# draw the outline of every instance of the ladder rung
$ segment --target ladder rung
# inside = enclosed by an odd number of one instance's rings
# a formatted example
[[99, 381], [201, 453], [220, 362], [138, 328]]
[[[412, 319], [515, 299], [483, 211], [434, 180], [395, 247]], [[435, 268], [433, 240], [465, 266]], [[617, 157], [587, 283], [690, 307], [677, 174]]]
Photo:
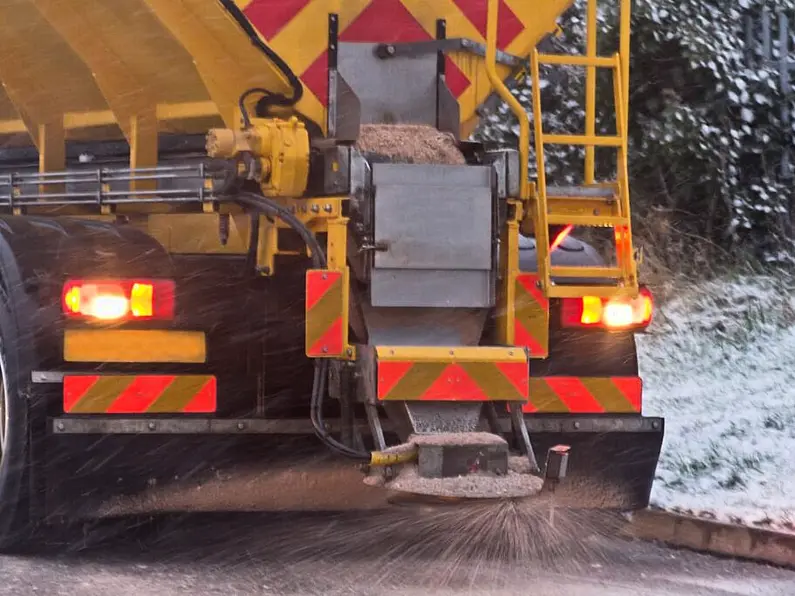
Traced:
[[539, 64], [554, 65], [587, 66], [610, 68], [615, 67], [617, 63], [615, 57], [608, 57], [598, 56], [592, 57], [580, 55], [552, 54], [538, 54]]
[[591, 296], [607, 298], [618, 297], [633, 297], [637, 295], [638, 291], [638, 287], [628, 286], [584, 285], [562, 285], [559, 284], [548, 287], [547, 294], [550, 298], [577, 298], [585, 296]]
[[542, 138], [543, 144], [590, 146], [613, 147], [623, 147], [624, 141], [621, 137], [617, 136], [565, 135], [557, 134], [545, 134]]
[[569, 266], [550, 267], [550, 277], [573, 278], [580, 278], [619, 279], [623, 277], [623, 273], [620, 268], [585, 266], [587, 267]]
[[578, 186], [547, 186], [547, 198], [612, 198], [616, 197], [618, 190], [614, 187], [600, 187]]
[[562, 213], [552, 213], [547, 216], [547, 222], [551, 225], [570, 225], [586, 227], [611, 227], [624, 226], [629, 224], [628, 218], [618, 216], [580, 215], [573, 215]]

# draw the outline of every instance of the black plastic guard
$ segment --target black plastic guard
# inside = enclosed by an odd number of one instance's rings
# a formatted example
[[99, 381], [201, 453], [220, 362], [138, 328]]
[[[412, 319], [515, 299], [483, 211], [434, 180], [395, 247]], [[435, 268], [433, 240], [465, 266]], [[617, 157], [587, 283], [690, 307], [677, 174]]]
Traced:
[[530, 438], [540, 466], [546, 461], [547, 449], [562, 444], [571, 446], [566, 476], [555, 489], [555, 502], [564, 507], [630, 511], [647, 507], [663, 440], [664, 419], [638, 416], [571, 416], [534, 415], [526, 417]]

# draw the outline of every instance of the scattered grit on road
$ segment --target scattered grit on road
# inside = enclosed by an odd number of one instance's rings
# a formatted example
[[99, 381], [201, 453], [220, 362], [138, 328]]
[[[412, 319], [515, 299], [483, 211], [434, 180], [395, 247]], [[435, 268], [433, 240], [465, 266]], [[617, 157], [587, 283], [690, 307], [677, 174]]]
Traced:
[[92, 535], [92, 543], [52, 549], [51, 553], [29, 557], [5, 557], [0, 560], [0, 595], [38, 594], [79, 596], [216, 595], [260, 594], [278, 596], [294, 595], [365, 596], [379, 595], [436, 596], [464, 594], [554, 596], [777, 596], [791, 595], [795, 589], [795, 572], [681, 551], [674, 551], [643, 542], [628, 542], [591, 532], [575, 547], [551, 544], [533, 561], [506, 563], [440, 551], [434, 555], [426, 549], [416, 548], [416, 532], [389, 525], [395, 520], [373, 512], [366, 514], [279, 516], [248, 513], [217, 516], [198, 515], [162, 520], [158, 533], [143, 540], [135, 533], [128, 531], [100, 540], [98, 528]]
[[[0, 558], [0, 596], [26, 594], [85, 596], [205, 595], [330, 596], [417, 595], [441, 596], [463, 594], [553, 596], [781, 596], [795, 594], [795, 572], [668, 548], [619, 537], [622, 520], [603, 515], [556, 512], [554, 526], [549, 525], [549, 508], [505, 503], [498, 507], [477, 505], [452, 508], [393, 506], [388, 509], [358, 509], [352, 500], [357, 492], [344, 474], [334, 474], [327, 479], [346, 487], [347, 503], [331, 500], [337, 512], [317, 513], [251, 512], [172, 514], [158, 518], [153, 528], [129, 530], [129, 521], [101, 521], [87, 532], [75, 528], [61, 536], [61, 542], [34, 556]], [[155, 501], [162, 508], [204, 503], [206, 510], [225, 493], [227, 507], [249, 510], [261, 505], [251, 499], [274, 494], [264, 476], [242, 473], [203, 484], [201, 489], [179, 493], [162, 492]], [[331, 489], [311, 473], [283, 486], [286, 500], [312, 492], [318, 500]]]

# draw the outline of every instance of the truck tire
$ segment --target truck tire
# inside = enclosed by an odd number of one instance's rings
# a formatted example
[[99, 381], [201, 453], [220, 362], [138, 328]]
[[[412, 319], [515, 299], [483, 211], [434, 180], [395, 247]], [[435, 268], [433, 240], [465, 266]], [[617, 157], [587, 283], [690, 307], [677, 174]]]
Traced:
[[30, 429], [31, 413], [25, 388], [29, 384], [31, 368], [27, 350], [19, 343], [24, 340], [20, 337], [19, 328], [7, 296], [0, 295], [0, 384], [0, 472], [0, 552], [16, 552], [29, 546], [37, 524], [31, 517], [32, 500], [37, 497], [31, 491], [32, 466], [30, 442]]

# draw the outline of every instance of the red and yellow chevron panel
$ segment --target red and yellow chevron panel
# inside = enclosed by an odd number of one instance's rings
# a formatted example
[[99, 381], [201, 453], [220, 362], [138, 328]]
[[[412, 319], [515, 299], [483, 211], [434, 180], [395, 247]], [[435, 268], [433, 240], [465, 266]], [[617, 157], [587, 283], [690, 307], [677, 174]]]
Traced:
[[215, 413], [217, 406], [217, 384], [215, 376], [203, 375], [65, 375], [63, 382], [63, 409], [66, 414], [132, 414], [155, 413]]
[[[306, 87], [307, 94], [298, 106], [303, 112], [319, 123], [328, 99], [328, 14], [339, 13], [339, 38], [341, 42], [389, 43], [425, 41], [434, 39], [437, 19], [444, 19], [447, 24], [447, 36], [467, 38], [485, 44], [487, 8], [487, 0], [236, 0], [250, 21], [266, 41], [295, 71]], [[498, 48], [516, 55], [526, 56], [544, 35], [554, 31], [557, 17], [571, 4], [573, 0], [499, 0]], [[459, 102], [462, 124], [476, 118], [475, 108], [492, 92], [482, 59], [465, 53], [454, 53], [447, 59], [446, 82]], [[502, 76], [509, 76], [508, 68], [499, 66]]]
[[308, 357], [317, 358], [332, 358], [344, 356], [348, 348], [348, 270], [309, 270], [306, 274], [305, 352]]
[[642, 380], [638, 377], [532, 377], [530, 381], [530, 400], [522, 407], [525, 413], [562, 413], [585, 414], [620, 413], [640, 413], [642, 402]]
[[524, 401], [528, 399], [529, 381], [529, 367], [527, 358], [523, 351], [501, 348], [407, 348], [378, 346], [376, 350], [377, 356], [376, 394], [379, 400], [426, 401]]
[[549, 302], [543, 292], [536, 285], [540, 278], [536, 274], [526, 273], [519, 273], [516, 277], [515, 287], [514, 324], [514, 344], [526, 348], [531, 358], [546, 358], [548, 354], [549, 328]]

